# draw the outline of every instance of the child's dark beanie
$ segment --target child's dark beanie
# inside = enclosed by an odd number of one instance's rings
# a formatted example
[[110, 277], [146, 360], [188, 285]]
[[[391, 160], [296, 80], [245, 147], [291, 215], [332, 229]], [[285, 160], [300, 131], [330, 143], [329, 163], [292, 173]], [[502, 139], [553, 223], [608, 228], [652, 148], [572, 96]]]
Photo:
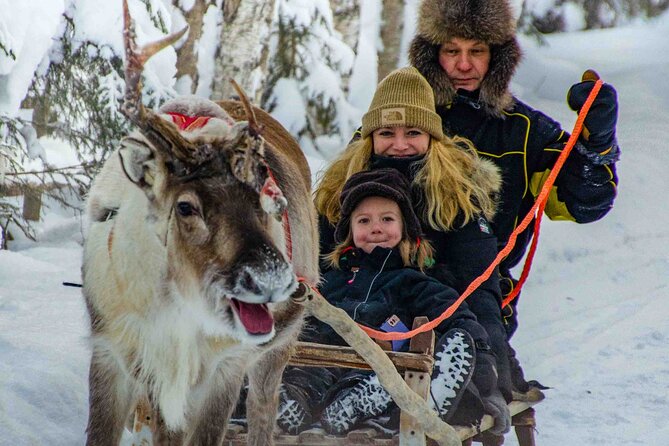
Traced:
[[335, 234], [336, 243], [341, 243], [347, 238], [349, 231], [351, 214], [361, 201], [370, 196], [377, 196], [393, 200], [398, 204], [404, 220], [403, 224], [410, 239], [414, 240], [421, 235], [422, 230], [419, 220], [414, 211], [411, 202], [411, 194], [409, 182], [400, 172], [391, 168], [383, 168], [359, 172], [351, 176], [346, 182], [340, 195], [341, 211], [341, 217], [336, 227]]

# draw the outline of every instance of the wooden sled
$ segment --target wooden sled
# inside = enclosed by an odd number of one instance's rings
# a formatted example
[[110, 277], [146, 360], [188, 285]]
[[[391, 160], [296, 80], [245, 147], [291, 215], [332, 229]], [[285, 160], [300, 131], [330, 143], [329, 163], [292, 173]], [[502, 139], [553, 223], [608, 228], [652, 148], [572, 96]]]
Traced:
[[[296, 435], [285, 434], [278, 429], [275, 439], [276, 446], [308, 445], [313, 446], [430, 446], [438, 444], [433, 440], [427, 437], [420, 426], [409, 414], [401, 413], [399, 434], [389, 437], [371, 427], [353, 430], [345, 436], [335, 436], [327, 434], [323, 429], [313, 428]], [[398, 371], [404, 374], [404, 378], [410, 388], [425, 400], [429, 395], [430, 378], [434, 362], [434, 350], [435, 336], [433, 331], [419, 334], [411, 339], [409, 352], [386, 352]], [[372, 369], [352, 348], [310, 343], [300, 342], [290, 361], [290, 365], [366, 369]], [[545, 398], [539, 389], [533, 388], [525, 394], [515, 394], [515, 400], [508, 404], [519, 446], [535, 446], [534, 431], [536, 424], [533, 406]], [[491, 434], [487, 432], [493, 425], [493, 418], [486, 414], [477, 428], [473, 426], [453, 426], [463, 445], [470, 445], [474, 442], [481, 443], [485, 446], [496, 446], [504, 444], [504, 437]], [[154, 417], [151, 408], [145, 403], [139, 405], [135, 414], [133, 446], [149, 445], [150, 432], [155, 430]], [[230, 423], [224, 444], [228, 446], [246, 446], [245, 427]], [[414, 329], [428, 322], [428, 318], [420, 317], [414, 321]], [[388, 345], [379, 342], [385, 350], [390, 350]]]

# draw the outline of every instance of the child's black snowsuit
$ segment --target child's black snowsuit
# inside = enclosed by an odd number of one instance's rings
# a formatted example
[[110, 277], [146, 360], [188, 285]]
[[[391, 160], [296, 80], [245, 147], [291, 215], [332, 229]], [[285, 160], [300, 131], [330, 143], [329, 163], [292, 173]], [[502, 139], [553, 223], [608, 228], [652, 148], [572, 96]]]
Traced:
[[[409, 329], [416, 316], [427, 316], [431, 321], [441, 315], [458, 297], [457, 291], [416, 269], [405, 267], [398, 250], [377, 247], [369, 255], [355, 247], [340, 258], [340, 269], [330, 269], [323, 277], [319, 292], [332, 304], [346, 311], [348, 315], [358, 323], [377, 329], [392, 315], [396, 315]], [[333, 401], [342, 389], [352, 386], [370, 374], [366, 372], [341, 369], [308, 368], [288, 367], [284, 375], [284, 383], [303, 392], [302, 402], [307, 401], [310, 406], [312, 419], [317, 421], [319, 412]], [[488, 345], [488, 335], [464, 301], [453, 315], [435, 328], [436, 339], [440, 339], [444, 333], [453, 328], [460, 328], [468, 332], [478, 345]], [[310, 317], [303, 333], [302, 340], [337, 345], [347, 345], [330, 326]], [[440, 351], [440, 345], [435, 345], [435, 351]], [[403, 350], [409, 348], [407, 342]]]

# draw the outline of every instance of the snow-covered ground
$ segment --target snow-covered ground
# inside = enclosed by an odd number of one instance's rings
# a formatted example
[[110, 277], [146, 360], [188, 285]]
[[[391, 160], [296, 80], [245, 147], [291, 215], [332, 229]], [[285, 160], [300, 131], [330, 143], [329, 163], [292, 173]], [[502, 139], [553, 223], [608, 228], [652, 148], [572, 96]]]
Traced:
[[[521, 326], [513, 341], [528, 376], [550, 386], [546, 401], [537, 406], [537, 442], [543, 446], [586, 445], [667, 445], [669, 434], [666, 412], [669, 405], [669, 215], [667, 204], [669, 153], [666, 149], [669, 133], [669, 14], [658, 20], [614, 30], [572, 33], [548, 37], [549, 47], [539, 47], [532, 41], [523, 38], [526, 57], [513, 86], [520, 97], [571, 127], [576, 117], [565, 105], [566, 91], [585, 68], [595, 68], [605, 80], [618, 88], [620, 106], [618, 137], [624, 156], [619, 164], [620, 190], [614, 209], [603, 221], [587, 225], [545, 222], [532, 274], [520, 301]], [[89, 355], [86, 338], [88, 324], [80, 289], [62, 286], [63, 281], [80, 282], [81, 227], [80, 220], [54, 207], [40, 224], [38, 243], [21, 240], [10, 243], [10, 250], [0, 252], [0, 445], [32, 445], [67, 446], [83, 444], [87, 412], [87, 375]], [[321, 160], [309, 159], [314, 169], [322, 165]], [[518, 444], [510, 434], [506, 444]]]

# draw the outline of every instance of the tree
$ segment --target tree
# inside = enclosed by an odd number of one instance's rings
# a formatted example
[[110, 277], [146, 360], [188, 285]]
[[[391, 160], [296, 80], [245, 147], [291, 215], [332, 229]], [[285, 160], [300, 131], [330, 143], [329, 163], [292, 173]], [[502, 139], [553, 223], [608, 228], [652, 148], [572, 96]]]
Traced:
[[589, 29], [610, 28], [624, 24], [635, 18], [652, 18], [669, 9], [669, 0], [553, 0], [552, 4], [530, 0], [524, 0], [519, 23], [520, 30], [530, 33], [536, 31], [540, 33], [548, 33]]
[[206, 0], [194, 0], [190, 9], [186, 10], [181, 4], [180, 0], [173, 0], [172, 4], [176, 10], [180, 12], [188, 26], [188, 32], [186, 38], [176, 50], [177, 54], [177, 72], [176, 76], [181, 84], [187, 81], [187, 86], [183, 87], [181, 92], [193, 94], [197, 91], [200, 78], [198, 68], [198, 55], [197, 47], [203, 33], [205, 13], [209, 7], [216, 3]]
[[381, 41], [383, 46], [378, 56], [378, 79], [381, 80], [392, 71], [397, 68], [400, 58], [400, 53], [402, 33], [404, 25], [404, 0], [385, 0], [383, 4], [381, 22]]
[[[19, 205], [18, 196], [24, 196], [24, 205], [32, 197], [45, 196], [65, 207], [78, 209], [93, 176], [130, 128], [129, 123], [118, 111], [124, 88], [122, 59], [109, 44], [81, 39], [77, 34], [75, 15], [78, 9], [70, 8], [63, 15], [62, 32], [55, 39], [42, 64], [44, 68], [37, 71], [21, 105], [21, 117], [0, 116], [0, 132], [3, 136], [0, 146], [2, 153], [0, 176], [0, 239], [5, 248], [8, 237], [9, 225], [19, 228], [28, 238], [35, 238], [33, 225]], [[65, 141], [71, 145], [79, 161], [73, 165], [57, 168], [50, 164], [38, 140], [45, 135]], [[154, 106], [168, 97], [173, 92], [152, 82], [146, 82], [143, 96], [148, 106]], [[166, 34], [167, 30], [161, 12], [154, 12], [150, 1], [141, 0], [156, 27]], [[12, 49], [2, 47], [5, 52], [13, 54]]]
[[237, 1], [225, 1], [224, 22], [221, 32], [220, 39], [221, 43], [217, 50], [212, 95], [216, 99], [227, 99], [236, 95], [228, 79], [235, 79], [250, 98], [257, 103], [265, 87], [265, 83], [268, 76], [268, 44], [272, 21], [274, 15], [275, 1], [271, 0], [249, 0]]
[[[341, 36], [342, 41], [355, 52], [357, 52], [360, 28], [360, 5], [358, 0], [330, 0], [334, 21], [334, 25], [335, 29]], [[342, 90], [345, 94], [349, 94], [350, 71], [342, 73]]]
[[346, 93], [342, 87], [342, 79], [349, 75], [353, 65], [354, 51], [343, 42], [339, 33], [335, 30], [331, 7], [327, 1], [303, 2], [291, 0], [277, 0], [277, 12], [271, 35], [270, 57], [267, 84], [261, 103], [264, 108], [271, 113], [298, 139], [303, 150], [308, 154], [317, 153], [326, 158], [340, 150], [358, 125], [359, 118], [347, 99]]

